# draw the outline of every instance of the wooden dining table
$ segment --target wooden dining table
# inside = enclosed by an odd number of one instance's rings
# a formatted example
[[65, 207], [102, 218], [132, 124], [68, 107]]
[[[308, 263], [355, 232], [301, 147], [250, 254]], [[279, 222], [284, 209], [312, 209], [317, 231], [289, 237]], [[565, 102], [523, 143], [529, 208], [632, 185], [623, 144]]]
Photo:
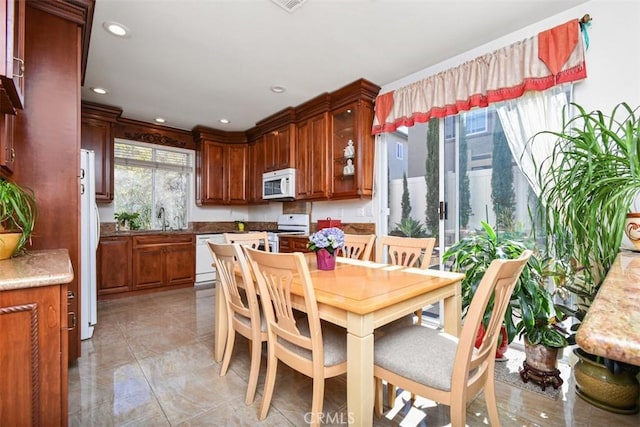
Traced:
[[[417, 269], [338, 257], [335, 270], [325, 271], [317, 269], [314, 254], [308, 254], [307, 259], [321, 319], [346, 328], [347, 338], [347, 407], [349, 424], [357, 426], [371, 426], [373, 421], [374, 383], [373, 378], [374, 330], [397, 319], [438, 301], [444, 301], [444, 331], [457, 337], [461, 328], [461, 282], [463, 274], [432, 270]], [[219, 361], [222, 357], [227, 327], [223, 296], [221, 292], [216, 292], [215, 358]], [[292, 305], [301, 311], [305, 310], [302, 285], [294, 279], [291, 287]]]

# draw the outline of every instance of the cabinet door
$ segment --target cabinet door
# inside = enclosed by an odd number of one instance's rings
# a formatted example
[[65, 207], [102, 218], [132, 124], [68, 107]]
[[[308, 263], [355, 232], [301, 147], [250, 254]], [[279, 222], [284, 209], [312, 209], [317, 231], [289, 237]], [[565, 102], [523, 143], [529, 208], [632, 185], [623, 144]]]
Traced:
[[61, 394], [66, 391], [67, 373], [67, 323], [66, 296], [67, 286], [53, 285], [0, 292], [0, 358], [2, 369], [0, 377], [0, 423], [4, 426], [66, 425], [67, 421], [66, 397]]
[[97, 255], [97, 289], [98, 297], [111, 294], [126, 292], [132, 288], [131, 271], [131, 238], [124, 236], [122, 237], [105, 237], [101, 238], [98, 248]]
[[309, 178], [310, 178], [309, 193], [309, 197], [313, 199], [323, 199], [327, 197], [328, 193], [329, 173], [329, 156], [328, 113], [324, 113], [309, 119], [309, 137], [310, 141], [308, 155], [310, 159]]
[[[296, 150], [298, 157], [296, 160], [296, 167], [297, 171], [296, 180], [296, 199], [300, 200], [308, 198], [311, 193], [311, 180], [312, 168], [311, 157], [309, 154], [312, 150], [310, 146], [310, 121], [305, 121], [297, 125]], [[280, 241], [280, 246], [282, 249], [282, 244]]]
[[265, 171], [265, 152], [263, 139], [262, 139], [250, 145], [248, 149], [249, 151], [248, 155], [249, 159], [249, 197], [248, 201], [251, 203], [263, 203], [262, 194], [262, 176]]
[[227, 176], [225, 177], [228, 184], [229, 192], [228, 202], [231, 204], [246, 204], [247, 200], [247, 186], [248, 182], [247, 177], [247, 145], [241, 144], [236, 145], [227, 145], [228, 159], [228, 163], [229, 167]]
[[199, 204], [224, 204], [228, 198], [228, 191], [226, 174], [228, 169], [225, 152], [226, 148], [224, 144], [209, 142], [203, 142], [202, 147], [200, 195], [199, 200]]
[[295, 237], [290, 237], [291, 251], [294, 252], [310, 252], [310, 251], [307, 247], [309, 240], [308, 236], [293, 236]]
[[194, 244], [176, 244], [165, 247], [167, 282], [168, 285], [173, 285], [194, 283], [195, 279], [195, 248]]
[[165, 285], [165, 268], [164, 245], [152, 245], [133, 249], [133, 289], [136, 290], [159, 287]]
[[0, 46], [1, 61], [0, 66], [0, 112], [11, 114], [15, 114], [15, 109], [24, 109], [24, 69], [25, 23], [25, 0], [5, 0], [0, 3], [0, 22], [4, 23], [5, 39], [5, 44]]
[[374, 140], [370, 133], [373, 114], [371, 103], [359, 101], [331, 112], [331, 145], [333, 164], [331, 198], [339, 199], [371, 197], [373, 185]]
[[14, 162], [15, 158], [14, 139], [14, 125], [16, 116], [12, 115], [0, 114], [0, 172], [7, 176], [13, 173]]
[[288, 168], [295, 166], [294, 153], [295, 130], [292, 124], [282, 128], [277, 131], [274, 155], [274, 167], [276, 170]]
[[95, 172], [96, 202], [111, 202], [113, 198], [113, 125], [111, 122], [88, 118], [83, 117], [81, 123], [81, 144], [82, 148], [95, 151]]

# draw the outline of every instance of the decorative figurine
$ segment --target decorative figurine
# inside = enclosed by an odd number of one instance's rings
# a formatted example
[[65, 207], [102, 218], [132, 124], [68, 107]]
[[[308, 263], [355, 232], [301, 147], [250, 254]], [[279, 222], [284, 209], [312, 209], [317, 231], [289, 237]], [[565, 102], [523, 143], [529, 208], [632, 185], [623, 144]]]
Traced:
[[346, 164], [343, 169], [343, 175], [353, 175], [354, 173], [354, 167], [353, 163], [351, 159], [348, 159]]
[[353, 158], [355, 154], [355, 150], [354, 143], [351, 139], [350, 141], [349, 139], [348, 144], [344, 149], [344, 157], [347, 158]]

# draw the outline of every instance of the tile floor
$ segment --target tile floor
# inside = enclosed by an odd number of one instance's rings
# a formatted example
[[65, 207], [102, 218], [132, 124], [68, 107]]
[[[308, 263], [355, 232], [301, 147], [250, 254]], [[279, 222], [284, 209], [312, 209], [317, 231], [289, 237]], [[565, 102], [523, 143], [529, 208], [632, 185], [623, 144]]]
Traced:
[[[247, 407], [244, 402], [248, 372], [247, 341], [239, 336], [228, 375], [219, 377], [219, 365], [213, 359], [214, 288], [190, 288], [110, 301], [101, 301], [98, 306], [98, 323], [93, 338], [82, 342], [82, 356], [69, 370], [69, 426], [304, 426], [304, 413], [311, 408], [311, 380], [280, 363], [273, 401], [268, 417], [260, 423], [257, 418], [266, 367], [263, 362], [255, 403]], [[640, 426], [640, 415], [621, 416], [600, 410], [584, 402], [575, 395], [570, 375], [563, 375], [565, 382], [561, 399], [555, 401], [496, 381], [501, 421], [504, 426]], [[406, 404], [406, 394], [396, 400], [396, 406], [387, 412], [385, 417], [373, 419], [376, 426], [443, 426], [449, 423], [448, 408], [420, 398], [413, 407]], [[345, 377], [340, 377], [326, 382], [324, 411], [330, 418], [327, 425], [343, 425], [347, 422]], [[471, 426], [489, 425], [482, 394], [467, 407], [467, 423]]]

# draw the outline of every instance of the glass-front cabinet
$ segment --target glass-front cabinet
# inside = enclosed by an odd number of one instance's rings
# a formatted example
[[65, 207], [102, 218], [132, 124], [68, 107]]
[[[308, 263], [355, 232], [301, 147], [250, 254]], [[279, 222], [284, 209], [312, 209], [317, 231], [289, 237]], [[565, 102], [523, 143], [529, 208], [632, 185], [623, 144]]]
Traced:
[[331, 111], [331, 128], [333, 167], [331, 198], [344, 198], [363, 197], [368, 198], [372, 196], [373, 178], [374, 139], [371, 134], [372, 120], [373, 115], [372, 100], [361, 99]]

